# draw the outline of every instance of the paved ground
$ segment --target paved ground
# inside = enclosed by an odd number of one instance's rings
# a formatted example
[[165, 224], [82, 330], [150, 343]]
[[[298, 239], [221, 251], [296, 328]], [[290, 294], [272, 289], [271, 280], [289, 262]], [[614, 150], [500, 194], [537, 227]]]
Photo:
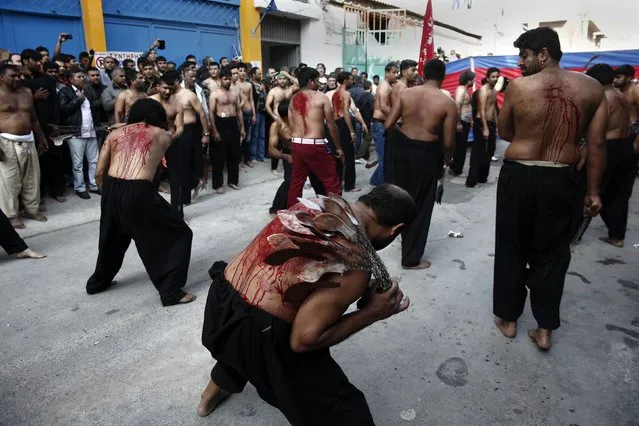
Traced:
[[[436, 207], [426, 257], [434, 263], [430, 270], [403, 272], [399, 267], [399, 242], [382, 251], [382, 256], [413, 302], [408, 311], [361, 332], [332, 350], [352, 382], [365, 393], [378, 425], [466, 425], [519, 424], [528, 425], [639, 425], [639, 334], [639, 252], [631, 245], [639, 242], [639, 195], [635, 189], [626, 248], [618, 249], [601, 244], [596, 238], [604, 233], [602, 221], [597, 218], [573, 256], [562, 305], [562, 327], [554, 334], [554, 347], [546, 355], [536, 350], [524, 333], [535, 324], [528, 307], [520, 322], [521, 335], [511, 341], [501, 336], [492, 325], [492, 281], [495, 185], [500, 163], [494, 163], [489, 184], [475, 190], [466, 189], [461, 178], [453, 178], [447, 186], [443, 205]], [[196, 303], [163, 309], [134, 249], [130, 248], [119, 276], [120, 284], [112, 290], [90, 298], [83, 289], [97, 256], [99, 198], [83, 201], [74, 196], [64, 206], [48, 200], [50, 222], [43, 224], [27, 221], [23, 233], [29, 245], [50, 255], [44, 261], [18, 261], [0, 254], [0, 424], [111, 425], [286, 425], [278, 411], [261, 402], [252, 386], [227, 401], [208, 419], [200, 419], [194, 412], [214, 361], [199, 341], [208, 282], [207, 270], [215, 259], [230, 260], [268, 220], [267, 210], [279, 183], [264, 165], [242, 175], [243, 190], [219, 196], [208, 193], [185, 211], [194, 236], [188, 289], [199, 296]], [[358, 165], [358, 183], [365, 187], [371, 172]], [[447, 238], [448, 230], [464, 232], [464, 239]]]

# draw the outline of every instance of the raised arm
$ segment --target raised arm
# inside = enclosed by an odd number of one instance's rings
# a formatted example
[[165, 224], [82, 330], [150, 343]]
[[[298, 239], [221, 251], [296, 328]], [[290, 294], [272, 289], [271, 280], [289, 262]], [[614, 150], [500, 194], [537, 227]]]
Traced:
[[601, 101], [593, 117], [588, 126], [586, 137], [587, 145], [587, 194], [585, 199], [584, 214], [588, 216], [596, 216], [600, 211], [602, 207], [600, 196], [600, 186], [602, 178], [606, 165], [606, 149], [605, 138], [607, 127], [608, 116], [607, 111], [608, 106], [602, 90], [600, 95]]

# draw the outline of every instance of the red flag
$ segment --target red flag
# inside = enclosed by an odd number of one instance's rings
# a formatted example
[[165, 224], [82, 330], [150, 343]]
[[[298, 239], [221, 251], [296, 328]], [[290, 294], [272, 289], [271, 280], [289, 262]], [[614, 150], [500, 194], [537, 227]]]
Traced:
[[434, 25], [431, 0], [428, 0], [424, 17], [422, 37], [419, 56], [418, 71], [419, 75], [423, 75], [423, 68], [425, 63], [429, 60], [435, 57], [434, 39], [433, 36]]

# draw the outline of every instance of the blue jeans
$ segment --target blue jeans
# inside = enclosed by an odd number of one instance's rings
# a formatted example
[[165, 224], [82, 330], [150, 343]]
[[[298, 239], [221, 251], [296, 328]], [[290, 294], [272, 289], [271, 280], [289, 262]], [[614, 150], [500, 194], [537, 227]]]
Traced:
[[88, 173], [90, 189], [95, 190], [98, 188], [95, 180], [95, 174], [98, 157], [98, 149], [97, 138], [83, 138], [75, 137], [68, 140], [68, 144], [71, 156], [74, 185], [74, 190], [78, 192], [86, 192], [86, 188], [83, 170], [83, 161], [86, 154], [86, 156], [89, 168]]
[[377, 156], [378, 165], [369, 182], [372, 185], [378, 185], [384, 183], [384, 156], [385, 134], [385, 129], [383, 123], [376, 121], [372, 121], [370, 131], [375, 142], [375, 149]]
[[256, 112], [256, 120], [255, 125], [251, 126], [250, 153], [250, 159], [253, 160], [264, 161], [265, 155], [265, 119], [264, 114], [260, 112]]

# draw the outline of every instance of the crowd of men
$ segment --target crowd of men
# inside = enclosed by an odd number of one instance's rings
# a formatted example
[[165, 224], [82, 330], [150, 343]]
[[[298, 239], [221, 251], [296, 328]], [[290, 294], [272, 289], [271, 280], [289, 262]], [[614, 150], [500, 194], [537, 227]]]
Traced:
[[[599, 64], [582, 74], [560, 68], [562, 53], [557, 33], [546, 27], [523, 33], [515, 42], [523, 76], [506, 87], [493, 67], [479, 89], [471, 93], [475, 77], [470, 71], [462, 74], [454, 95], [440, 88], [446, 76], [445, 63], [437, 58], [426, 62], [421, 76], [413, 59], [387, 64], [383, 78], [340, 68], [328, 74], [324, 65], [262, 70], [240, 61], [204, 59], [201, 67], [191, 54], [175, 70], [156, 51], [156, 41], [132, 69], [106, 57], [103, 72], [91, 67], [83, 54], [52, 71], [46, 49], [23, 50], [20, 65], [0, 64], [0, 209], [0, 240], [12, 239], [11, 252], [22, 253], [27, 249], [12, 236], [25, 218], [43, 221], [40, 187], [46, 188], [57, 201], [64, 202], [65, 176], [71, 178], [78, 197], [102, 196], [98, 261], [85, 289], [92, 295], [111, 287], [132, 239], [164, 306], [193, 302], [196, 296], [184, 292], [190, 259], [192, 232], [183, 219], [183, 208], [206, 187], [211, 166], [213, 190], [222, 195], [225, 186], [240, 190], [239, 167], [253, 167], [269, 153], [275, 170], [280, 159], [285, 163], [284, 181], [276, 193], [270, 212], [280, 214], [229, 264], [213, 264], [202, 341], [218, 361], [197, 411], [208, 416], [228, 394], [240, 392], [249, 380], [264, 400], [281, 410], [292, 424], [374, 424], [364, 396], [347, 379], [327, 350], [359, 330], [409, 307], [396, 283], [380, 294], [369, 285], [372, 270], [338, 260], [363, 248], [382, 249], [401, 234], [401, 267], [418, 270], [431, 267], [424, 254], [439, 182], [448, 164], [452, 175], [462, 174], [470, 128], [474, 136], [466, 187], [486, 183], [498, 135], [510, 142], [498, 180], [493, 311], [499, 331], [514, 338], [529, 289], [533, 314], [539, 325], [528, 333], [540, 350], [550, 349], [552, 331], [560, 327], [559, 310], [571, 246], [590, 218], [601, 213], [610, 234], [601, 240], [622, 248], [639, 149], [639, 88], [633, 85], [634, 67]], [[338, 197], [299, 201], [307, 178], [319, 196], [356, 191], [356, 161], [377, 168], [369, 181], [375, 188], [351, 204]], [[343, 237], [357, 245], [348, 253], [331, 253], [329, 239]], [[165, 176], [170, 185], [170, 207], [158, 194]], [[359, 299], [359, 310], [345, 315], [348, 306]], [[499, 89], [507, 92], [500, 109], [496, 98]], [[370, 161], [371, 139], [377, 156]], [[70, 167], [61, 158], [68, 151]], [[361, 235], [348, 230], [354, 223]]]

